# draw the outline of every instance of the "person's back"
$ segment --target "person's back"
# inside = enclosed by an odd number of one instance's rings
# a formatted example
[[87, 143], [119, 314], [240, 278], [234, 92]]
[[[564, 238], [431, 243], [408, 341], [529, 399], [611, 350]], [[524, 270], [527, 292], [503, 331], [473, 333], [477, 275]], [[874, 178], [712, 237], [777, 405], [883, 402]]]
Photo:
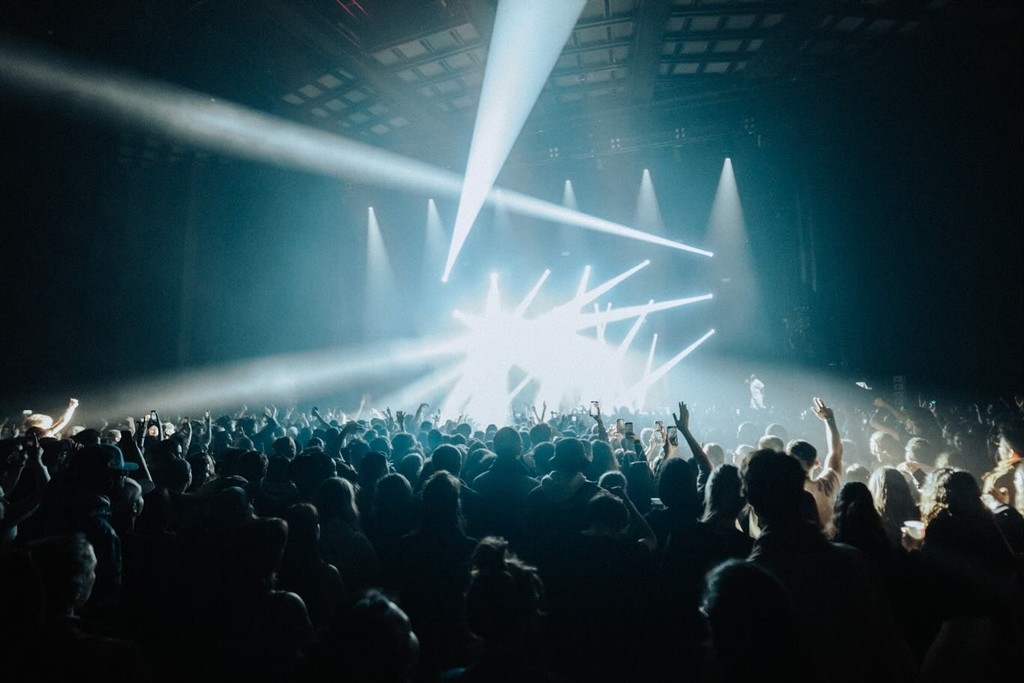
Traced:
[[766, 681], [797, 680], [808, 683], [829, 681], [828, 673], [807, 668], [800, 647], [800, 633], [794, 608], [787, 590], [771, 573], [753, 563], [733, 559], [717, 565], [708, 575], [703, 595], [702, 608], [708, 619], [711, 645], [706, 680], [710, 683], [733, 683], [743, 681]]
[[586, 506], [591, 497], [601, 490], [597, 483], [585, 479], [582, 472], [588, 462], [581, 444], [574, 437], [558, 441], [552, 461], [554, 468], [551, 473], [542, 477], [541, 483], [528, 494], [526, 517], [527, 547], [523, 550], [527, 560], [536, 564], [543, 579], [564, 552], [567, 541], [586, 528]]
[[12, 675], [31, 673], [38, 680], [97, 680], [115, 670], [135, 681], [155, 680], [155, 676], [147, 670], [143, 648], [133, 641], [120, 638], [111, 638], [80, 615], [89, 600], [96, 578], [97, 557], [84, 533], [72, 533], [37, 539], [28, 545], [33, 564], [36, 568], [44, 594], [45, 618], [25, 651], [8, 653], [13, 659], [4, 661]]
[[421, 492], [421, 517], [418, 529], [400, 539], [395, 552], [394, 570], [388, 579], [389, 587], [395, 589], [399, 604], [409, 617], [421, 643], [421, 670], [429, 675], [436, 675], [446, 669], [464, 663], [469, 640], [463, 597], [470, 578], [470, 561], [477, 542], [464, 534], [461, 517], [458, 479], [443, 469], [430, 476]]
[[494, 440], [497, 456], [489, 470], [478, 475], [472, 482], [472, 486], [480, 496], [479, 507], [479, 535], [494, 535], [506, 539], [514, 551], [519, 551], [525, 541], [527, 497], [540, 481], [529, 475], [521, 460], [522, 442], [519, 433], [510, 427], [503, 427], [496, 432]]
[[535, 647], [541, 620], [541, 607], [544, 587], [535, 569], [508, 552], [508, 545], [502, 538], [488, 537], [481, 540], [474, 551], [471, 581], [465, 595], [469, 627], [480, 644], [480, 652], [468, 666], [445, 671], [438, 680], [445, 683], [556, 683], [561, 680], [546, 670], [535, 665]]
[[363, 531], [355, 501], [354, 487], [349, 480], [338, 477], [326, 479], [321, 486], [314, 501], [320, 516], [321, 531], [319, 543], [319, 549], [325, 561], [337, 567], [349, 593], [355, 595], [380, 585], [381, 575], [380, 564], [374, 547]]
[[883, 587], [876, 580], [865, 553], [851, 546], [829, 542], [815, 523], [802, 518], [800, 509], [804, 491], [805, 472], [792, 456], [765, 450], [752, 453], [744, 471], [744, 481], [748, 499], [760, 519], [762, 533], [755, 542], [750, 560], [771, 572], [786, 588], [792, 597], [801, 633], [802, 651], [810, 657], [806, 664], [814, 671], [831, 671], [831, 680], [858, 682], [886, 680], [906, 680], [907, 676], [916, 675], [916, 667], [909, 648], [897, 630]]
[[649, 547], [629, 536], [630, 510], [617, 495], [602, 489], [587, 502], [585, 510], [586, 529], [576, 533], [566, 540], [564, 553], [554, 578], [545, 584], [550, 587], [549, 612], [550, 666], [574, 681], [604, 680], [625, 682], [632, 679], [648, 658], [643, 653], [644, 646], [649, 645], [658, 625], [657, 615], [656, 568]]
[[289, 506], [282, 515], [288, 526], [288, 537], [280, 567], [277, 573], [276, 587], [280, 590], [290, 591], [300, 596], [305, 604], [314, 630], [322, 629], [346, 602], [348, 593], [338, 568], [323, 559], [319, 549], [319, 515], [315, 506], [309, 503], [299, 503]]

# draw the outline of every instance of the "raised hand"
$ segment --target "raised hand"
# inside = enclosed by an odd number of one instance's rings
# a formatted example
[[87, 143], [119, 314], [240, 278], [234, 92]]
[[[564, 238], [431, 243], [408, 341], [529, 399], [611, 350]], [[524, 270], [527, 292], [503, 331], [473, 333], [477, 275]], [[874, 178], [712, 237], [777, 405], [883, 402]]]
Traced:
[[690, 415], [689, 410], [684, 401], [680, 401], [678, 404], [678, 414], [674, 412], [672, 415], [677, 428], [681, 432], [687, 432], [689, 429], [689, 423]]
[[819, 419], [826, 421], [834, 419], [834, 414], [832, 409], [828, 407], [823, 403], [822, 399], [818, 397], [814, 397], [813, 401], [812, 410]]

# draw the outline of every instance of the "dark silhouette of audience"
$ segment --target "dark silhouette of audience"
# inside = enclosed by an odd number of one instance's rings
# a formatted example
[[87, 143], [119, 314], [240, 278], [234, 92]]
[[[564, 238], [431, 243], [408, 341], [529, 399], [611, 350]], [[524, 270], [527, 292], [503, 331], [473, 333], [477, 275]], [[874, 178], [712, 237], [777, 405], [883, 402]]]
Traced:
[[[611, 416], [636, 424], [637, 442], [579, 410], [548, 418], [525, 413], [508, 424], [477, 425], [471, 416], [408, 421], [404, 412], [226, 410], [215, 420], [108, 420], [93, 426], [6, 421], [0, 440], [0, 617], [8, 671], [91, 680], [115, 672], [138, 680], [371, 681], [430, 683], [437, 681], [635, 681], [667, 675], [703, 682], [762, 680], [939, 681], [1005, 677], [1014, 672], [1024, 634], [1024, 465], [1020, 462], [1022, 402], [937, 408], [849, 402], [787, 409], [781, 401], [758, 414], [694, 402], [675, 413], [621, 411]], [[857, 457], [850, 444], [868, 444], [872, 457]], [[843, 472], [844, 454], [862, 470]], [[922, 521], [922, 535], [905, 527]]]

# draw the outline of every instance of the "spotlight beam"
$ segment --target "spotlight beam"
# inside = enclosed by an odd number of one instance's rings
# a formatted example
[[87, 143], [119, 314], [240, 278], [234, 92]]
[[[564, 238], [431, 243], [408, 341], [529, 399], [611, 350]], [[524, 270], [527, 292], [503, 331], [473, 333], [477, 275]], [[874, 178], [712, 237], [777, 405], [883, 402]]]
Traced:
[[[644, 377], [650, 377], [653, 365], [654, 357], [658, 339], [658, 333], [653, 333], [651, 343], [646, 361], [645, 368]], [[648, 381], [647, 383], [648, 387], [652, 382]]]
[[653, 384], [665, 376], [668, 372], [689, 355], [715, 333], [715, 329], [711, 329], [697, 340], [688, 346], [673, 357], [651, 372], [645, 375], [642, 381], [636, 387], [646, 387]]
[[586, 324], [581, 329], [598, 324], [598, 317], [603, 323], [613, 322], [664, 310], [712, 299], [713, 294], [705, 294], [696, 296], [654, 303], [616, 308], [610, 311], [598, 314], [582, 314], [581, 318], [585, 319]]
[[451, 243], [442, 281], [446, 281], [475, 221], [493, 186], [494, 182], [582, 12], [587, 0], [499, 0], [492, 31], [475, 124]]
[[[227, 155], [388, 188], [459, 197], [464, 179], [451, 171], [316, 129], [168, 84], [131, 77], [116, 72], [79, 66], [51, 54], [0, 45], [0, 83], [31, 98], [44, 98], [52, 108], [88, 115], [121, 127], [166, 137], [188, 145]], [[527, 216], [708, 256], [712, 253], [516, 192], [494, 188], [487, 195], [487, 202], [503, 202], [508, 209]]]
[[642, 325], [645, 321], [651, 306], [655, 303], [653, 299], [648, 302], [645, 310], [637, 316], [627, 334], [616, 350], [616, 357], [622, 358], [628, 350]]
[[619, 275], [601, 284], [588, 292], [582, 293], [583, 287], [589, 278], [590, 266], [585, 267], [584, 277], [581, 282], [581, 286], [574, 299], [556, 310], [572, 309], [576, 310], [594, 301], [598, 298], [612, 289], [623, 281], [650, 264], [650, 260], [648, 259]]
[[712, 258], [713, 252], [671, 240], [603, 219], [588, 215], [578, 211], [519, 193], [498, 188], [490, 194], [491, 200], [504, 202], [520, 214], [557, 223], [562, 223], [577, 227], [636, 240], [656, 245], [689, 252]]
[[522, 317], [526, 310], [533, 301], [539, 292], [542, 286], [551, 273], [550, 269], [546, 269], [538, 280], [534, 286], [513, 312], [514, 317]]

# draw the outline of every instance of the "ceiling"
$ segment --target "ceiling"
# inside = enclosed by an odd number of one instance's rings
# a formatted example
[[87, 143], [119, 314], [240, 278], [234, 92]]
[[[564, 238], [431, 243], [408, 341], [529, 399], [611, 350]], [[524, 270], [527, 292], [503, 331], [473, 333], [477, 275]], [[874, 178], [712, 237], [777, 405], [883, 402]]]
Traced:
[[[1022, 4], [1011, 0], [588, 0], [511, 155], [509, 164], [529, 164], [660, 146], [676, 146], [711, 136], [758, 129], [766, 101], [828, 87], [867, 87], [905, 77], [940, 87], [951, 78], [968, 78], [979, 65], [1018, 75]], [[464, 163], [483, 77], [497, 0], [108, 0], [100, 4], [65, 0], [7, 1], [1, 10], [3, 35], [54, 51], [175, 84], [414, 157], [448, 165]]]

